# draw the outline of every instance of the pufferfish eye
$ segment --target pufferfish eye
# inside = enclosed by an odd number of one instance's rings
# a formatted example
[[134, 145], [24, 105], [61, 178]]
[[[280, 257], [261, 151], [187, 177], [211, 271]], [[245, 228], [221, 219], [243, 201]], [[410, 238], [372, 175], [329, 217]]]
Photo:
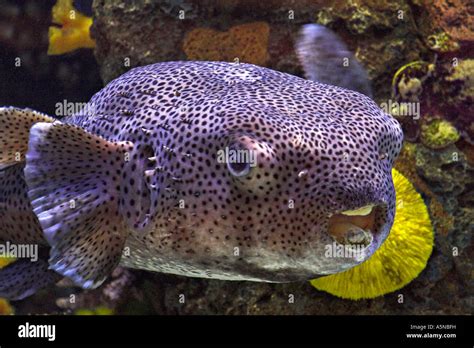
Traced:
[[248, 175], [256, 164], [256, 154], [255, 150], [251, 148], [240, 139], [238, 139], [226, 147], [223, 153], [227, 167], [229, 171], [232, 176], [241, 178]]
[[240, 177], [246, 176], [250, 171], [251, 167], [250, 163], [246, 162], [227, 162], [227, 167], [230, 172], [233, 176]]

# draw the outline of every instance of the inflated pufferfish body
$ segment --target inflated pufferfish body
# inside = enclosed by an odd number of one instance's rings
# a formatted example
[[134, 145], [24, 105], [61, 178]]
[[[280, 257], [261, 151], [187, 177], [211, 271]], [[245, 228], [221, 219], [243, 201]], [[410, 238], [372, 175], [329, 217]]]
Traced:
[[[305, 280], [346, 270], [368, 259], [387, 237], [393, 221], [395, 196], [391, 175], [392, 165], [401, 148], [402, 132], [397, 121], [383, 111], [368, 97], [360, 93], [303, 79], [254, 65], [219, 62], [167, 62], [136, 68], [114, 80], [95, 95], [83, 111], [59, 122], [37, 112], [12, 108], [0, 108], [2, 150], [0, 162], [6, 169], [5, 181], [15, 175], [18, 187], [26, 192], [20, 203], [25, 206], [23, 221], [13, 219], [1, 229], [1, 240], [22, 240], [19, 224], [28, 221], [30, 229], [29, 239], [50, 248], [49, 268], [86, 288], [98, 287], [119, 263], [128, 267], [192, 276], [222, 279], [279, 282]], [[353, 257], [337, 258], [327, 257], [327, 247], [335, 242], [362, 247], [362, 251]], [[19, 298], [31, 293], [31, 283], [20, 291], [6, 285], [1, 289], [4, 294]], [[5, 285], [17, 280], [18, 273], [11, 267]], [[14, 192], [4, 187], [2, 197], [8, 201]], [[13, 155], [19, 153], [26, 162], [16, 163]], [[248, 154], [246, 159], [236, 159], [228, 154]]]

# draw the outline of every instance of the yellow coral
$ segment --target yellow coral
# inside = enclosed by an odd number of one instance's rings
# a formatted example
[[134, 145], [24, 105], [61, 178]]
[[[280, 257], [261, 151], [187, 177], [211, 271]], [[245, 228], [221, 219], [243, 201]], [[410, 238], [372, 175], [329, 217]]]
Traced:
[[8, 265], [15, 261], [15, 259], [14, 258], [0, 257], [0, 269], [7, 266]]
[[392, 86], [392, 98], [395, 98], [400, 95], [403, 99], [407, 99], [412, 94], [416, 95], [421, 92], [423, 82], [435, 71], [435, 64], [422, 61], [415, 61], [404, 65], [397, 70], [392, 79], [391, 88]]
[[[447, 81], [452, 82], [457, 82], [460, 86], [457, 92], [459, 99], [468, 103], [472, 103], [472, 97], [474, 94], [474, 59], [461, 59], [453, 67], [452, 72], [446, 79]], [[471, 125], [472, 128], [472, 122]]]
[[189, 60], [234, 61], [237, 57], [240, 61], [260, 65], [265, 65], [269, 57], [267, 49], [270, 28], [266, 22], [254, 22], [235, 26], [231, 28], [226, 32], [222, 32], [206, 28], [197, 28], [192, 30], [185, 36], [183, 44], [183, 49], [186, 55]]
[[397, 196], [396, 213], [392, 229], [387, 239], [369, 260], [347, 271], [340, 273], [312, 280], [311, 284], [318, 289], [328, 292], [339, 297], [355, 300], [373, 298], [395, 291], [403, 287], [419, 275], [425, 267], [433, 249], [433, 230], [426, 205], [411, 183], [401, 174], [393, 168], [392, 173]]
[[93, 22], [92, 18], [83, 15], [73, 7], [73, 0], [58, 0], [52, 10], [52, 15], [53, 23], [60, 25], [62, 27], [52, 26], [49, 29], [49, 40], [48, 55], [59, 55], [81, 48], [91, 48], [95, 47], [95, 41], [90, 38], [90, 27]]
[[84, 308], [78, 309], [75, 311], [75, 315], [112, 315], [114, 314], [114, 310], [104, 306], [100, 306], [93, 309], [88, 309]]
[[457, 142], [461, 138], [456, 128], [449, 122], [445, 120], [440, 119], [436, 119], [428, 123], [422, 124], [421, 128], [421, 132], [420, 139], [423, 144], [428, 147], [432, 149], [440, 149], [448, 146], [453, 143]]
[[459, 50], [459, 45], [456, 41], [452, 40], [450, 36], [445, 32], [438, 32], [438, 33], [431, 35], [427, 37], [427, 43], [430, 48], [435, 51], [443, 53]]
[[[13, 308], [6, 299], [2, 298], [0, 298], [0, 315], [7, 315], [14, 314], [14, 312]], [[0, 269], [1, 269], [14, 262], [15, 260], [14, 258], [2, 257], [0, 257]]]
[[0, 298], [0, 315], [9, 315], [14, 314], [14, 310], [13, 308], [6, 299]]

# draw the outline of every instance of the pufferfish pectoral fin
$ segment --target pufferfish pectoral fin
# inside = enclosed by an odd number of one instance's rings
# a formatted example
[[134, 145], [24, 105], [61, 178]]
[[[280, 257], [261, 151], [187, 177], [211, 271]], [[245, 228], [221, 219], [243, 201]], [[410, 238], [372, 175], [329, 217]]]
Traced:
[[28, 145], [29, 130], [36, 122], [54, 122], [55, 119], [39, 112], [28, 109], [23, 109], [12, 107], [0, 107], [0, 170], [10, 166], [25, 161], [25, 155]]
[[358, 62], [353, 53], [349, 50], [344, 42], [330, 29], [318, 24], [308, 24], [303, 26], [296, 41], [295, 49], [299, 60], [304, 70], [306, 78], [313, 81], [341, 87], [362, 93], [372, 98], [371, 85], [364, 67]]
[[21, 300], [33, 294], [37, 291], [50, 285], [60, 280], [63, 277], [50, 269], [47, 260], [38, 257], [38, 260], [20, 259], [1, 269], [0, 270], [0, 297], [7, 298], [11, 300]]
[[49, 263], [51, 269], [71, 279], [83, 288], [94, 288], [99, 286], [119, 263], [127, 235], [125, 223], [119, 211], [120, 182], [127, 159], [127, 153], [133, 148], [133, 144], [128, 142], [111, 142], [75, 126], [63, 124], [37, 123], [31, 129], [24, 173], [28, 188], [28, 193], [34, 212], [38, 218], [46, 239], [51, 247]]

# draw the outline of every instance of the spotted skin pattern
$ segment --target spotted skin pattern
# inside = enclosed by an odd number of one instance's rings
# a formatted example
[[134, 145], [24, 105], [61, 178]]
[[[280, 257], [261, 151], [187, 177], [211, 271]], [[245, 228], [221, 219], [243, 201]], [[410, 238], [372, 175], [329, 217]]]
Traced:
[[52, 122], [55, 120], [48, 116], [33, 110], [28, 109], [6, 108], [1, 108], [0, 127], [0, 170], [14, 164], [24, 161], [24, 155], [28, 147], [29, 131], [30, 127], [36, 122]]
[[29, 128], [36, 122], [54, 122], [52, 118], [32, 110], [26, 109], [22, 110], [11, 108], [0, 108], [0, 243], [3, 247], [1, 253], [10, 251], [9, 245], [13, 244], [19, 248], [24, 245], [36, 247], [45, 258], [32, 261], [28, 259], [21, 259], [5, 267], [0, 270], [0, 296], [15, 300], [19, 300], [31, 295], [38, 290], [60, 279], [60, 275], [50, 269], [47, 261], [48, 245], [38, 220], [33, 211], [28, 195], [28, 190], [23, 173], [25, 165], [24, 160], [28, 144]]
[[35, 213], [40, 223], [45, 238], [51, 247], [49, 260], [50, 268], [72, 279], [85, 288], [94, 288], [100, 285], [118, 264], [127, 234], [121, 233], [126, 227], [118, 209], [119, 191], [121, 172], [124, 163], [125, 153], [133, 150], [133, 146], [127, 142], [112, 143], [73, 125], [38, 123], [31, 129], [29, 149], [26, 155], [25, 177], [28, 187], [28, 195]]
[[23, 176], [24, 164], [18, 162], [18, 164], [10, 166], [0, 172], [0, 243], [8, 241], [13, 241], [21, 244], [36, 243], [40, 243], [46, 246], [47, 244], [45, 240], [40, 226], [32, 210], [27, 194], [27, 188]]
[[[328, 219], [331, 214], [372, 204], [377, 205], [376, 225], [378, 232], [363, 259], [367, 259], [381, 244], [388, 234], [393, 222], [395, 195], [391, 177], [391, 167], [401, 148], [402, 132], [398, 122], [385, 113], [369, 98], [356, 92], [307, 80], [253, 65], [218, 62], [165, 62], [133, 69], [110, 83], [93, 97], [84, 112], [64, 120], [111, 142], [131, 142], [134, 148], [128, 169], [123, 170], [120, 185], [119, 210], [128, 227], [124, 233], [127, 237], [121, 262], [126, 267], [208, 278], [281, 282], [307, 279], [343, 271], [364, 260], [331, 258], [324, 257], [325, 246], [334, 242], [327, 232]], [[237, 177], [230, 172], [226, 164], [217, 162], [218, 151], [235, 144], [257, 153], [257, 166], [251, 169], [248, 175]]]
[[[21, 259], [16, 261], [0, 271], [0, 293], [2, 296], [11, 300], [20, 300], [33, 294], [37, 291], [58, 281], [62, 278], [58, 273], [48, 269], [47, 256], [34, 261], [27, 259]], [[42, 249], [41, 252], [47, 252], [47, 249]]]

